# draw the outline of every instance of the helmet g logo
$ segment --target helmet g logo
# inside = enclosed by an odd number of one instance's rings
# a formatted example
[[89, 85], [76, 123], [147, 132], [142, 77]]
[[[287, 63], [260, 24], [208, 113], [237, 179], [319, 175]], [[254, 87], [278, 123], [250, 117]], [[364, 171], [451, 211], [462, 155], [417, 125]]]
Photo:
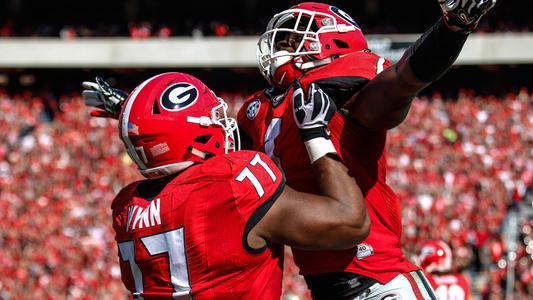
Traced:
[[330, 9], [333, 12], [338, 16], [343, 19], [357, 28], [360, 28], [358, 24], [356, 22], [349, 14], [342, 10], [334, 6], [331, 6]]
[[165, 89], [161, 97], [160, 102], [163, 108], [170, 111], [178, 111], [183, 109], [193, 104], [198, 98], [199, 93], [196, 87], [189, 83], [184, 82], [180, 82], [172, 85]]

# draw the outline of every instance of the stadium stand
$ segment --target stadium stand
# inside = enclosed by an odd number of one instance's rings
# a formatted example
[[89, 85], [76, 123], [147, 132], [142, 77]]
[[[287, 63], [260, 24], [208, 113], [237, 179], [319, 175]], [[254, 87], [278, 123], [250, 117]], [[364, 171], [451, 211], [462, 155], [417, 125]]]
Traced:
[[[116, 246], [111, 228], [110, 203], [116, 192], [128, 182], [141, 178], [126, 154], [116, 132], [116, 121], [90, 118], [79, 94], [81, 80], [91, 80], [96, 74], [114, 78], [120, 88], [132, 87], [151, 75], [178, 67], [199, 77], [232, 104], [231, 113], [235, 115], [245, 96], [264, 84], [255, 67], [254, 49], [257, 37], [273, 14], [299, 1], [232, 0], [212, 2], [195, 2], [134, 0], [118, 1], [93, 0], [89, 3], [73, 1], [0, 0], [0, 83], [0, 268], [0, 300], [30, 299], [127, 299], [127, 293], [121, 281]], [[508, 282], [515, 282], [508, 293], [516, 300], [532, 299], [533, 290], [533, 87], [531, 46], [533, 1], [504, 0], [487, 16], [459, 59], [460, 67], [452, 69], [442, 80], [427, 89], [414, 104], [405, 123], [389, 133], [388, 148], [389, 183], [402, 199], [405, 254], [414, 261], [425, 239], [442, 239], [452, 246], [455, 259], [453, 268], [469, 276], [476, 299], [504, 299]], [[355, 16], [366, 34], [421, 33], [440, 16], [437, 1], [333, 1]], [[287, 249], [283, 300], [310, 299], [310, 295]], [[371, 46], [389, 51], [385, 56], [396, 60], [409, 43], [388, 36], [371, 38]], [[198, 43], [192, 51], [215, 49], [222, 54], [233, 53], [224, 64], [178, 53], [175, 48]], [[132, 64], [140, 59], [126, 46], [147, 47], [159, 52], [141, 65]], [[84, 54], [79, 49], [88, 45], [90, 53], [78, 60], [63, 53]], [[246, 47], [247, 58], [232, 49], [241, 41]], [[109, 66], [117, 60], [115, 54], [126, 63]], [[107, 51], [97, 51], [102, 43]]]
[[[29, 290], [34, 298], [51, 299], [123, 299], [126, 294], [121, 282], [114, 240], [109, 228], [111, 198], [124, 184], [140, 177], [126, 154], [116, 133], [116, 121], [89, 119], [87, 110], [78, 94], [65, 94], [49, 102], [29, 91], [13, 94], [0, 90], [0, 197], [0, 262], [2, 276], [0, 280], [0, 299], [24, 299]], [[501, 299], [505, 282], [507, 246], [501, 229], [509, 212], [523, 206], [531, 206], [533, 183], [533, 97], [526, 88], [516, 93], [508, 93], [504, 97], [480, 96], [469, 90], [461, 91], [457, 99], [444, 99], [437, 93], [416, 101], [406, 122], [391, 132], [388, 146], [390, 182], [403, 200], [404, 234], [407, 255], [417, 254], [424, 238], [442, 238], [452, 246], [456, 257], [454, 267], [471, 275], [474, 290], [485, 299]], [[526, 219], [521, 225], [520, 242], [516, 251], [516, 283], [514, 289], [518, 299], [527, 299], [532, 293], [533, 218]], [[290, 259], [289, 253], [284, 283], [284, 299], [310, 299], [305, 284]], [[221, 93], [237, 109], [244, 97], [236, 93]]]
[[[274, 0], [268, 2], [256, 0], [233, 0], [214, 2], [189, 2], [185, 5], [175, 1], [161, 1], [135, 0], [112, 2], [101, 0], [93, 0], [90, 5], [81, 5], [77, 2], [24, 0], [26, 1], [1, 1], [0, 6], [0, 37], [22, 37], [26, 36], [57, 37], [68, 39], [79, 37], [115, 37], [119, 36], [137, 38], [180, 36], [231, 36], [254, 35], [261, 33], [272, 15], [298, 2]], [[428, 28], [439, 15], [436, 1], [407, 2], [367, 0], [365, 1], [328, 1], [334, 5], [338, 5], [356, 17], [366, 34], [407, 33], [420, 32], [420, 28]], [[507, 0], [484, 20], [480, 28], [480, 32], [521, 32], [533, 30], [533, 21], [528, 15], [533, 9], [533, 2], [518, 0]], [[102, 9], [111, 13], [103, 14]], [[426, 12], [419, 15], [418, 11]], [[413, 15], [417, 18], [406, 17]]]

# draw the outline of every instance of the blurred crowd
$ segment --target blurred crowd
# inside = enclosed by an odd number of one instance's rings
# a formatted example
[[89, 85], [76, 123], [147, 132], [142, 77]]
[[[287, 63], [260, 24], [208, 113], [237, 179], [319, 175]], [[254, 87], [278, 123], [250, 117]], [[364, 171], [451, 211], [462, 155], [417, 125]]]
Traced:
[[[166, 0], [157, 1], [143, 0], [110, 1], [100, 0], [92, 0], [89, 4], [75, 1], [0, 0], [0, 37], [61, 37], [67, 39], [82, 37], [129, 37], [137, 39], [151, 37], [165, 38], [171, 36], [248, 36], [262, 33], [273, 15], [284, 10], [301, 1], [272, 0], [268, 1], [253, 0], [193, 1], [186, 2]], [[363, 0], [359, 1], [326, 1], [341, 8], [355, 18], [366, 34], [419, 33], [428, 29], [442, 14], [437, 1], [400, 1]], [[520, 0], [497, 1], [497, 6], [481, 22], [479, 32], [533, 32], [533, 20], [530, 16], [533, 9], [533, 2]]]
[[[115, 193], [127, 183], [141, 177], [125, 153], [117, 134], [116, 121], [89, 118], [79, 94], [64, 95], [57, 98], [43, 97], [30, 93], [8, 94], [0, 88], [0, 221], [0, 299], [126, 299], [126, 294], [121, 281], [116, 247], [111, 227], [110, 204]], [[509, 212], [520, 212], [531, 205], [531, 191], [533, 180], [533, 98], [526, 89], [499, 98], [479, 96], [470, 91], [462, 91], [457, 99], [444, 99], [438, 94], [416, 100], [406, 121], [390, 133], [388, 147], [389, 183], [402, 199], [403, 209], [405, 253], [414, 259], [424, 239], [443, 239], [452, 246], [456, 258], [454, 268], [471, 275], [473, 289], [486, 299], [502, 299], [508, 266], [507, 259], [510, 242], [505, 239]], [[511, 261], [516, 267], [515, 294], [525, 298], [533, 296], [533, 235], [531, 218], [519, 218], [518, 244]], [[289, 252], [284, 278], [284, 299], [309, 299], [304, 281], [291, 261]], [[243, 100], [243, 94], [220, 94], [233, 104], [234, 114]]]
[[[128, 37], [132, 39], [161, 38], [167, 38], [175, 36], [188, 36], [196, 38], [258, 35], [263, 32], [263, 28], [249, 28], [243, 29], [238, 26], [232, 25], [219, 21], [213, 21], [197, 23], [194, 24], [190, 23], [182, 25], [170, 24], [160, 24], [148, 21], [130, 22], [127, 24], [109, 24], [92, 26], [88, 25], [50, 24], [43, 24], [30, 27], [26, 27], [18, 28], [12, 20], [7, 20], [0, 28], [0, 38], [13, 37], [57, 37], [67, 40], [79, 38], [102, 37]], [[500, 33], [511, 32], [533, 32], [533, 24], [529, 25], [518, 25], [510, 21], [502, 21], [495, 24], [486, 23], [482, 23], [477, 33], [488, 32], [496, 32]], [[382, 34], [401, 33], [400, 29], [387, 25], [373, 27], [365, 28], [365, 33], [372, 34]]]
[[[507, 94], [503, 98], [478, 96], [472, 91], [460, 91], [457, 100], [444, 101], [439, 94], [414, 102], [406, 122], [390, 133], [388, 147], [389, 183], [402, 199], [404, 232], [403, 239], [406, 254], [413, 256], [420, 253], [421, 243], [429, 239], [442, 239], [450, 245], [454, 252], [455, 270], [479, 275], [473, 278], [474, 289], [482, 295], [491, 295], [492, 299], [503, 299], [503, 292], [507, 271], [506, 253], [511, 243], [506, 240], [509, 229], [507, 217], [509, 211], [524, 213], [527, 206], [531, 209], [531, 191], [533, 184], [533, 99], [525, 88], [517, 94]], [[516, 291], [521, 295], [533, 295], [532, 267], [533, 247], [532, 219], [520, 219], [521, 241], [516, 250]]]
[[168, 38], [172, 36], [191, 36], [196, 38], [200, 38], [206, 36], [214, 36], [218, 37], [231, 36], [256, 35], [260, 33], [259, 31], [242, 31], [234, 27], [232, 29], [225, 23], [217, 21], [212, 21], [204, 23], [193, 24], [192, 22], [178, 25], [174, 24], [160, 24], [148, 21], [132, 22], [125, 24], [78, 25], [62, 24], [44, 24], [32, 26], [19, 26], [12, 20], [6, 20], [3, 25], [0, 24], [0, 38], [13, 37], [58, 37], [65, 40], [72, 40], [78, 38], [105, 37], [128, 37], [132, 39], [161, 38]]

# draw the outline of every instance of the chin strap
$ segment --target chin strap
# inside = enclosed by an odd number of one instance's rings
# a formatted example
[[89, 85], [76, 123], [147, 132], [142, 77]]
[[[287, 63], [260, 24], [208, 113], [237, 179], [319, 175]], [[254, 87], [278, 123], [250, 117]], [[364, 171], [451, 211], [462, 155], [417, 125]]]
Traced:
[[304, 63], [303, 63], [298, 67], [302, 70], [307, 70], [322, 66], [330, 63], [335, 59], [332, 57], [328, 57], [321, 60], [311, 61]]
[[140, 170], [140, 173], [147, 178], [158, 178], [166, 176], [172, 174], [177, 173], [185, 169], [194, 164], [194, 162], [190, 161], [186, 161], [182, 162], [166, 165], [148, 169], [144, 170]]
[[188, 152], [199, 157], [203, 160], [206, 160], [210, 158], [215, 156], [214, 154], [207, 151], [201, 151], [191, 146], [188, 147]]
[[209, 126], [214, 124], [210, 117], [205, 116], [197, 117], [187, 116], [187, 122], [188, 122], [201, 125], [202, 126]]

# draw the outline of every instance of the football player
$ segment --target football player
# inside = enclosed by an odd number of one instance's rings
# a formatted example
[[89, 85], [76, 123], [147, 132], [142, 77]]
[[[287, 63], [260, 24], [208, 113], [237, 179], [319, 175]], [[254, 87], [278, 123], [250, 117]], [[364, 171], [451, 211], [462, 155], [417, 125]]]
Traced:
[[448, 245], [443, 241], [427, 241], [421, 249], [421, 252], [419, 256], [420, 266], [431, 276], [436, 294], [439, 300], [465, 300], [472, 299], [470, 292], [470, 287], [468, 279], [462, 274], [458, 272], [452, 272], [452, 251]]
[[[226, 116], [227, 105], [200, 81], [192, 76], [184, 73], [163, 73], [141, 83], [124, 102], [119, 116], [119, 133], [129, 155], [146, 179], [128, 185], [119, 192], [112, 204], [113, 226], [115, 231], [123, 282], [135, 299], [280, 299], [283, 258], [282, 243], [301, 249], [345, 249], [353, 247], [368, 235], [369, 221], [360, 189], [338, 158], [334, 149], [317, 157], [313, 164], [318, 173], [322, 196], [298, 192], [286, 186], [284, 175], [268, 156], [260, 152], [240, 150], [236, 121]], [[316, 151], [314, 147], [336, 110], [335, 103], [313, 84], [308, 96], [300, 87], [294, 94], [294, 113], [302, 140], [309, 144], [309, 151]]]
[[271, 86], [251, 96], [240, 111], [238, 119], [241, 130], [252, 142], [252, 149], [264, 151], [280, 165], [287, 177], [287, 184], [297, 190], [313, 193], [318, 192], [310, 163], [318, 155], [331, 150], [331, 142], [317, 143], [315, 151], [307, 151], [308, 143], [294, 143], [299, 139], [297, 127], [293, 120], [290, 100], [294, 92], [293, 83], [297, 78], [305, 88], [311, 84], [317, 84], [333, 98], [340, 110], [329, 123], [332, 144], [356, 179], [365, 196], [372, 225], [370, 235], [354, 249], [339, 251], [308, 251], [293, 249], [295, 262], [304, 276], [314, 299], [437, 299], [421, 269], [406, 260], [401, 249], [401, 223], [400, 202], [386, 182], [386, 168], [385, 147], [387, 130], [400, 124], [406, 116], [412, 100], [420, 90], [443, 75], [457, 58], [468, 36], [476, 27], [481, 17], [495, 5], [495, 0], [439, 0], [444, 16], [411, 46], [397, 64], [390, 67], [387, 60], [374, 54], [367, 49], [367, 43], [358, 24], [345, 12], [336, 7], [320, 3], [302, 3], [275, 15], [268, 24], [266, 32], [259, 39], [257, 53], [259, 68]]

